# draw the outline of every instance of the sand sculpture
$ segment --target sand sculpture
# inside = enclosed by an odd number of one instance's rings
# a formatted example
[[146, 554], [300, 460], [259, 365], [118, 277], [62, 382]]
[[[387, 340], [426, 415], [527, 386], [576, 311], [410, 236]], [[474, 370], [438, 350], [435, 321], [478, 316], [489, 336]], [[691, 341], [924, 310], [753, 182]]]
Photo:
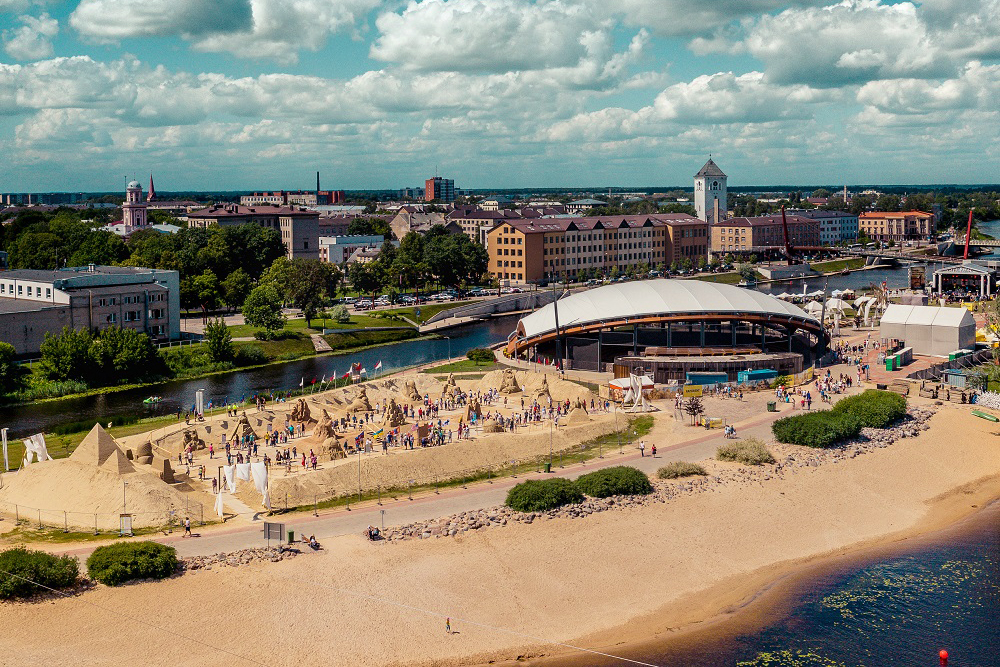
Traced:
[[122, 474], [135, 472], [135, 468], [111, 436], [98, 423], [88, 434], [68, 459], [85, 465], [96, 466], [116, 474]]
[[135, 462], [141, 465], [151, 465], [153, 461], [152, 443], [147, 441], [147, 442], [139, 444], [136, 449], [135, 456]]
[[288, 419], [292, 422], [298, 422], [302, 423], [315, 421], [311, 416], [311, 412], [304, 398], [300, 398], [296, 400]]
[[406, 423], [406, 420], [401, 409], [396, 402], [395, 399], [390, 399], [389, 403], [384, 413], [382, 421], [382, 426], [386, 428], [394, 428], [402, 425]]
[[493, 417], [491, 417], [483, 423], [483, 433], [500, 433], [504, 432], [504, 427]]
[[159, 477], [164, 483], [171, 484], [175, 483], [175, 477], [169, 459], [162, 459], [162, 468], [158, 474]]
[[540, 399], [544, 398], [546, 399], [550, 399], [551, 395], [549, 391], [549, 387], [546, 376], [543, 376], [541, 383], [535, 392], [535, 398]]
[[367, 395], [366, 387], [362, 384], [358, 395], [347, 408], [347, 412], [369, 412], [373, 410]]
[[413, 401], [422, 401], [422, 396], [417, 389], [415, 383], [412, 379], [406, 381], [404, 385], [403, 394], [404, 398]]
[[587, 410], [587, 404], [586, 400], [577, 397], [574, 403], [574, 407], [582, 409], [586, 412]]
[[442, 389], [442, 398], [453, 398], [458, 390], [457, 384], [453, 373], [450, 373], [446, 382]]
[[592, 420], [584, 408], [580, 407], [575, 407], [570, 412], [566, 420], [566, 424], [570, 426], [588, 423]]
[[522, 388], [519, 386], [513, 369], [507, 368], [503, 370], [503, 373], [501, 385], [498, 392], [507, 394], [520, 393]]
[[346, 457], [346, 452], [342, 442], [336, 432], [334, 423], [328, 412], [324, 409], [320, 418], [313, 430], [313, 438], [317, 442], [320, 452], [329, 456], [331, 461]]
[[248, 437], [252, 435], [254, 439], [258, 438], [255, 432], [245, 411], [243, 411], [229, 434], [228, 439], [231, 440], [235, 438], [238, 439], [245, 436]]
[[183, 451], [186, 451], [189, 446], [194, 450], [199, 450], [204, 449], [206, 445], [203, 439], [199, 437], [197, 431], [189, 429], [184, 431], [182, 447]]
[[482, 418], [483, 414], [480, 401], [476, 397], [471, 397], [468, 402], [463, 413], [463, 421], [467, 423], [471, 422], [473, 415], [478, 419]]

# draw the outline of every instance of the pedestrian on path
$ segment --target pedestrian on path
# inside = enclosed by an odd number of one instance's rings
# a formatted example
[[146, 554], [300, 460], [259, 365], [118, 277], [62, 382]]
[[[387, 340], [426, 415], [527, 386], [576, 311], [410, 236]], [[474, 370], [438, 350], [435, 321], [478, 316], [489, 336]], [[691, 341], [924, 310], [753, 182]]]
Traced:
[[446, 633], [451, 635], [452, 631], [450, 621], [450, 617], [446, 619]]
[[189, 517], [185, 517], [184, 524], [184, 533], [183, 537], [188, 537], [192, 536], [191, 529], [191, 523]]
[[655, 444], [654, 443], [651, 447], [651, 453], [652, 457], [656, 458], [656, 452], [657, 452]]
[[640, 441], [639, 447], [640, 451], [641, 457], [644, 457], [644, 453], [645, 447], [644, 441]]

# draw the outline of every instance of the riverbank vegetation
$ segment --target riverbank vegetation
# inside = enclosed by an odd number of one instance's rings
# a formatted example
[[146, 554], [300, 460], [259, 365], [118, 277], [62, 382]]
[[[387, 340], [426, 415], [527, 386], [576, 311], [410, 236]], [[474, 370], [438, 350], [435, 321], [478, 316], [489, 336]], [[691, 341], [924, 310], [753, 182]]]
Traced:
[[772, 425], [772, 431], [778, 442], [821, 448], [831, 447], [851, 438], [857, 437], [863, 428], [886, 428], [906, 415], [906, 398], [892, 392], [870, 389], [860, 394], [842, 399], [832, 409], [805, 413], [776, 420]]

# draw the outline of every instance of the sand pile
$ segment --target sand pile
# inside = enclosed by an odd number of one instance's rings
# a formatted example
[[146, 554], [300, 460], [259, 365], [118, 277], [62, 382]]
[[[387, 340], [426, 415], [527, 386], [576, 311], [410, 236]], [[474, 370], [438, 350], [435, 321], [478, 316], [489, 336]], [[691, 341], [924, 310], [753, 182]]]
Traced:
[[5, 512], [13, 513], [13, 505], [17, 504], [22, 517], [38, 518], [39, 508], [43, 524], [62, 526], [65, 520], [71, 526], [93, 529], [97, 513], [97, 524], [101, 529], [118, 528], [119, 515], [123, 510], [123, 491], [126, 512], [134, 515], [133, 525], [137, 527], [167, 524], [171, 508], [183, 514], [185, 507], [185, 493], [163, 482], [156, 476], [154, 467], [133, 465], [115, 441], [100, 425], [96, 426], [69, 458], [30, 465], [16, 474], [5, 475], [0, 496]]
[[541, 373], [530, 371], [512, 371], [508, 369], [490, 371], [473, 386], [473, 390], [486, 392], [493, 388], [501, 389], [505, 383], [509, 383], [512, 372], [525, 396], [533, 399], [540, 396], [539, 401], [544, 404], [547, 402], [546, 396], [551, 396], [553, 401], [558, 402], [569, 400], [574, 403], [578, 401], [589, 400], [595, 396], [588, 389], [576, 383], [561, 379], [553, 374]]

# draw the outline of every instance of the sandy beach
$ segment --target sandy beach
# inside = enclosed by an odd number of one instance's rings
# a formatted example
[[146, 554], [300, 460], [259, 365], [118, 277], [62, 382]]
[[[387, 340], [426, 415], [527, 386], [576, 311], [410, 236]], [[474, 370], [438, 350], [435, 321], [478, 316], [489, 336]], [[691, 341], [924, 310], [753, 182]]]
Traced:
[[[292, 665], [313, 662], [332, 665], [466, 664], [566, 652], [551, 641], [604, 650], [696, 627], [740, 606], [778, 576], [821, 557], [893, 541], [952, 523], [1000, 493], [1000, 453], [994, 424], [970, 416], [967, 407], [943, 405], [923, 433], [862, 456], [816, 467], [797, 468], [763, 483], [732, 484], [665, 503], [596, 514], [585, 519], [536, 521], [439, 539], [373, 544], [351, 535], [328, 541], [324, 552], [287, 561], [194, 572], [162, 582], [94, 590], [73, 599], [0, 606], [6, 664], [126, 664], [143, 661], [159, 664], [206, 665], [218, 663]], [[444, 619], [450, 615], [456, 634], [445, 634]]]

